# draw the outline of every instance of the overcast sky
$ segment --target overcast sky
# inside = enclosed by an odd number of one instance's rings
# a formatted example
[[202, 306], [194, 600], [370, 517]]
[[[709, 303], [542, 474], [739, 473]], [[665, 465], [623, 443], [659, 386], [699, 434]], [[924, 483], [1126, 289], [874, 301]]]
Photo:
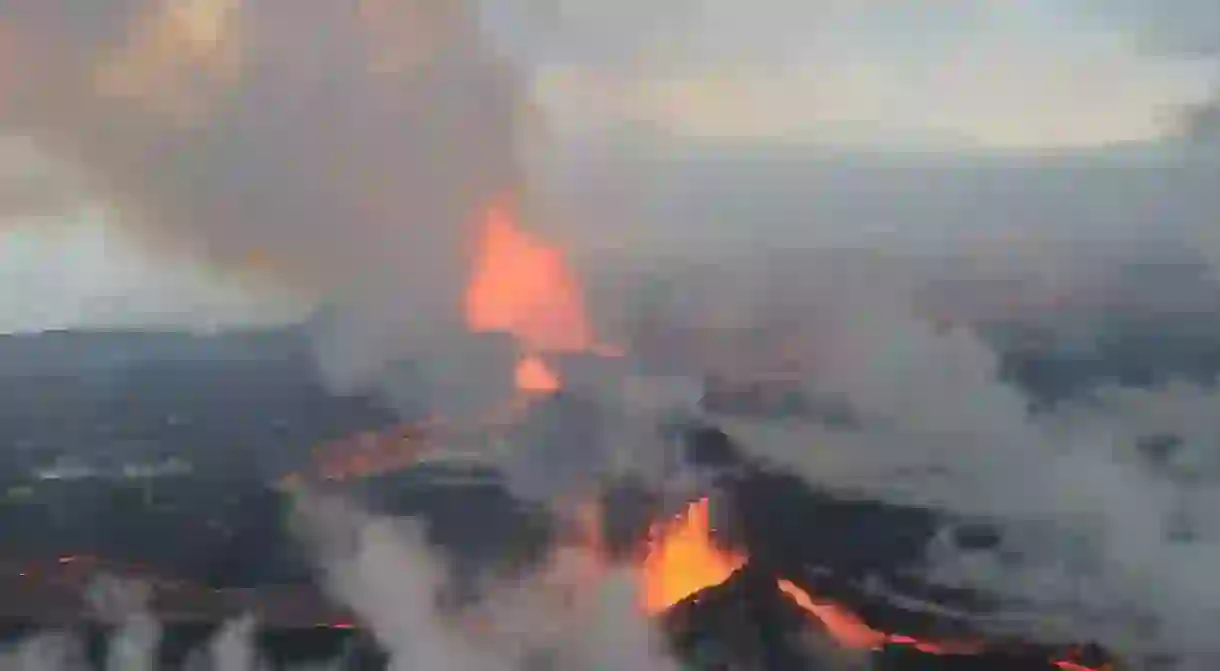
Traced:
[[[681, 130], [708, 135], [794, 135], [833, 141], [836, 128], [846, 122], [875, 125], [881, 137], [925, 133], [998, 147], [1091, 145], [1157, 137], [1172, 109], [1207, 95], [1215, 82], [1216, 66], [1195, 48], [1216, 38], [1197, 26], [1217, 11], [1207, 2], [1162, 3], [1127, 1], [1112, 9], [1092, 0], [1011, 2], [942, 0], [913, 3], [896, 0], [835, 1], [764, 0], [754, 3], [705, 0], [687, 17], [677, 12], [667, 21], [653, 16], [654, 3], [624, 2], [611, 9], [576, 0], [559, 1], [569, 9], [573, 38], [567, 49], [544, 50], [543, 58], [560, 66], [549, 77], [551, 99], [557, 105], [571, 104], [582, 83], [590, 100], [580, 116], [618, 113], [650, 118]], [[612, 95], [598, 95], [607, 82], [586, 80], [590, 63], [623, 65], [633, 74]], [[653, 31], [615, 45], [616, 34], [640, 34], [625, 27], [633, 24]], [[624, 59], [613, 47], [644, 47]], [[601, 29], [606, 24], [620, 27], [618, 32]]]
[[[916, 3], [903, 0], [675, 0], [663, 7], [647, 0], [521, 0], [488, 5], [487, 25], [503, 46], [534, 73], [535, 90], [552, 127], [593, 134], [626, 121], [651, 124], [696, 144], [731, 137], [739, 142], [863, 145], [882, 150], [918, 147], [946, 154], [971, 151], [1085, 148], [1125, 142], [1155, 142], [1169, 130], [1176, 111], [1215, 92], [1219, 69], [1213, 56], [1220, 41], [1220, 5], [1206, 0], [1070, 0], [928, 0]], [[0, 331], [121, 323], [194, 326], [259, 321], [300, 314], [301, 305], [268, 310], [284, 301], [283, 294], [258, 291], [188, 261], [155, 262], [112, 230], [106, 209], [96, 208], [26, 149], [0, 145], [0, 215], [8, 223], [39, 222], [0, 230]], [[72, 224], [46, 234], [45, 217], [57, 217]]]

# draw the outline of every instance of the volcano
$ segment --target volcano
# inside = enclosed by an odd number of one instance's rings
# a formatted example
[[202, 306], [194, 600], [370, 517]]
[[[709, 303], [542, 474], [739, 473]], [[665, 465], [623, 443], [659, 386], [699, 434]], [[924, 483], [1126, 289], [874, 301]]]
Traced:
[[[650, 609], [677, 655], [695, 668], [818, 669], [839, 658], [875, 669], [1103, 669], [1111, 658], [1088, 641], [997, 640], [981, 626], [998, 606], [996, 595], [930, 584], [922, 579], [921, 562], [930, 539], [949, 530], [963, 543], [985, 548], [999, 537], [984, 521], [950, 519], [940, 511], [895, 505], [813, 488], [795, 476], [751, 458], [716, 425], [677, 419], [660, 427], [679, 461], [703, 475], [703, 499], [688, 501], [683, 524], [665, 522], [676, 510], [643, 482], [622, 479], [602, 484], [602, 540], [611, 562], [643, 562], [640, 550], [668, 530], [681, 530], [687, 550], [659, 564], [699, 568], [666, 591], [663, 606]], [[261, 473], [226, 462], [215, 467], [148, 478], [99, 477], [22, 480], [14, 469], [0, 516], [0, 625], [9, 641], [48, 631], [72, 631], [93, 650], [105, 641], [107, 626], [91, 617], [83, 596], [89, 576], [102, 572], [142, 578], [155, 587], [153, 609], [166, 628], [162, 644], [164, 668], [176, 668], [181, 650], [209, 637], [222, 623], [252, 611], [261, 619], [258, 644], [272, 660], [338, 659], [345, 668], [377, 668], [384, 656], [353, 614], [327, 599], [316, 586], [308, 555], [285, 525], [292, 497], [268, 462]], [[401, 425], [374, 408], [344, 406], [342, 420], [313, 431], [314, 452], [278, 455], [276, 461], [298, 469], [308, 459], [322, 484], [375, 513], [423, 519], [428, 542], [448, 557], [455, 573], [454, 603], [477, 597], [477, 577], [492, 561], [525, 573], [544, 561], [560, 526], [547, 509], [517, 499], [493, 460], [463, 460], [429, 445], [428, 425]], [[801, 400], [789, 390], [739, 389], [713, 379], [703, 401], [717, 414], [799, 414], [852, 424], [851, 410], [834, 399]], [[598, 413], [588, 404], [552, 391], [531, 402], [534, 410], [513, 420], [522, 441], [591, 444]], [[240, 379], [264, 379], [263, 409], [283, 395], [282, 417], [304, 397], [321, 409], [333, 400], [299, 393], [297, 381], [270, 386], [299, 365], [242, 351], [213, 357], [245, 372]], [[208, 367], [177, 367], [171, 377], [182, 390], [224, 388], [194, 381]], [[191, 406], [210, 408], [219, 402], [185, 393], [156, 395], [168, 414], [182, 411], [168, 402], [182, 395]], [[175, 422], [170, 442], [190, 444], [192, 422]], [[114, 392], [77, 403], [83, 414], [95, 405], [112, 407]], [[562, 370], [576, 388], [582, 377], [565, 360]], [[386, 428], [352, 432], [351, 426]]]

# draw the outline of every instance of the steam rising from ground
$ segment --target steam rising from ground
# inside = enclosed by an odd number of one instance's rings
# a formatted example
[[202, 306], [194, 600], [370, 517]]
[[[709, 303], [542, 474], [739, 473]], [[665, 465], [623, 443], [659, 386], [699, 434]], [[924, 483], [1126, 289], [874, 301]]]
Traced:
[[[445, 559], [425, 543], [415, 520], [382, 518], [363, 513], [341, 500], [302, 494], [297, 523], [317, 555], [323, 583], [337, 601], [350, 607], [389, 656], [389, 669], [451, 669], [457, 671], [515, 671], [542, 662], [557, 670], [598, 668], [676, 671], [653, 624], [639, 609], [638, 579], [630, 569], [611, 567], [589, 543], [558, 544], [551, 559], [525, 578], [488, 580], [475, 603], [455, 603]], [[159, 625], [146, 610], [148, 593], [139, 584], [103, 578], [92, 591], [99, 614], [118, 628], [108, 641], [106, 669], [128, 671], [155, 670]], [[189, 654], [184, 667], [190, 671], [259, 671], [268, 667], [254, 643], [255, 620], [246, 616], [222, 625], [208, 643]], [[66, 635], [29, 638], [0, 656], [0, 669], [7, 671], [82, 671], [88, 667], [78, 640]]]
[[[160, 625], [147, 609], [147, 593], [139, 583], [103, 578], [95, 585], [94, 595], [100, 615], [117, 629], [107, 637], [104, 667], [108, 671], [156, 671], [161, 668], [157, 655], [157, 647], [160, 641]], [[206, 644], [190, 652], [182, 667], [186, 671], [263, 671], [268, 668], [260, 656], [253, 637], [256, 623], [253, 618], [244, 617], [224, 624]], [[8, 649], [0, 651], [0, 669], [7, 671], [88, 671], [94, 668], [87, 658], [83, 640], [66, 633], [50, 633], [25, 639]], [[317, 671], [328, 667], [310, 667]]]
[[532, 660], [549, 659], [558, 669], [625, 668], [671, 671], [676, 667], [662, 652], [657, 634], [639, 609], [636, 582], [627, 571], [608, 567], [589, 545], [557, 547], [551, 561], [530, 578], [491, 586], [474, 606], [442, 606], [442, 598], [450, 585], [444, 560], [423, 542], [420, 528], [413, 521], [378, 518], [359, 512], [342, 501], [308, 496], [301, 501], [301, 520], [306, 534], [314, 539], [326, 585], [337, 599], [353, 608], [391, 657], [391, 669], [435, 668], [474, 671], [523, 668]]
[[[782, 325], [799, 329], [798, 348], [811, 394], [844, 393], [860, 417], [859, 429], [836, 429], [812, 423], [739, 421], [732, 428], [748, 450], [798, 472], [817, 485], [882, 499], [931, 505], [961, 517], [1000, 520], [1005, 535], [999, 549], [971, 551], [944, 537], [930, 547], [928, 572], [935, 580], [983, 587], [1010, 596], [1009, 610], [996, 627], [1055, 636], [1091, 634], [1123, 651], [1182, 654], [1201, 663], [1217, 652], [1210, 633], [1220, 614], [1220, 594], [1211, 588], [1210, 568], [1220, 556], [1220, 534], [1212, 515], [1220, 492], [1216, 469], [1217, 435], [1211, 417], [1220, 401], [1213, 390], [1181, 386], [1146, 391], [1104, 390], [1093, 403], [1083, 403], [1046, 415], [1031, 415], [1025, 398], [998, 378], [996, 354], [965, 327], [950, 328], [916, 312], [910, 284], [891, 272], [869, 272], [859, 264], [842, 271], [808, 270], [737, 297], [743, 326]], [[1137, 439], [1162, 436], [1168, 431], [1180, 436], [1183, 446], [1162, 448], [1159, 456], [1137, 446]], [[774, 286], [800, 287], [800, 292], [776, 292]], [[752, 270], [776, 280], [777, 271]]]

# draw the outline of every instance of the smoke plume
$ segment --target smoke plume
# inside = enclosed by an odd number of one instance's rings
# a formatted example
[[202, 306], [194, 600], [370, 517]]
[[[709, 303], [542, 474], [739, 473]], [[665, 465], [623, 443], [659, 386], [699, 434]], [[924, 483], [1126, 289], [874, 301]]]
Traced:
[[142, 232], [149, 248], [198, 256], [218, 265], [270, 276], [343, 312], [337, 345], [324, 336], [322, 368], [341, 386], [361, 387], [385, 359], [401, 354], [404, 340], [423, 348], [458, 324], [472, 229], [490, 202], [519, 188], [517, 136], [527, 103], [517, 76], [484, 38], [475, 5], [425, 0], [347, 3], [126, 0], [100, 8], [78, 0], [56, 0], [5, 9], [1, 44], [18, 57], [1, 59], [0, 134], [24, 135], [76, 175], [92, 195], [116, 205], [118, 223]]

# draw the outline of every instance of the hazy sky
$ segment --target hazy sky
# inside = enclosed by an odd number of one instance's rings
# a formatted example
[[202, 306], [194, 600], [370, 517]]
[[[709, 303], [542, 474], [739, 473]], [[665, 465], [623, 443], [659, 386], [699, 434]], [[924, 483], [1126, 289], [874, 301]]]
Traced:
[[171, 260], [144, 253], [138, 243], [105, 223], [105, 212], [93, 207], [58, 216], [70, 220], [47, 230], [40, 222], [7, 231], [0, 240], [0, 332], [132, 325], [203, 330], [235, 324], [252, 325], [281, 323], [301, 317], [306, 306], [297, 298], [266, 286], [255, 286], [178, 258]]
[[[654, 3], [626, 2], [613, 11], [569, 0], [572, 34], [590, 38], [545, 52], [542, 58], [558, 66], [546, 77], [548, 100], [582, 118], [621, 114], [659, 121], [670, 128], [705, 135], [799, 136], [803, 140], [834, 141], [842, 125], [874, 127], [883, 139], [904, 133], [999, 147], [1075, 146], [1154, 138], [1162, 133], [1173, 109], [1207, 96], [1215, 83], [1215, 62], [1169, 46], [1202, 42], [1207, 36], [1191, 26], [1189, 1], [1159, 11], [1149, 3], [1130, 2], [1107, 14], [1091, 0], [1007, 2], [945, 0], [911, 3], [894, 0], [836, 1], [763, 0], [755, 4], [708, 0], [692, 15], [663, 21], [648, 14]], [[612, 37], [597, 38], [595, 27], [608, 22], [626, 32], [633, 21], [654, 31], [646, 38], [624, 41], [624, 47], [643, 47], [628, 58], [613, 50]], [[589, 78], [590, 62], [615, 72], [598, 79]]]
[[[693, 139], [713, 137], [908, 148], [913, 145], [952, 153], [972, 148], [1008, 149], [1067, 148], [1153, 140], [1164, 134], [1177, 110], [1214, 92], [1219, 71], [1211, 55], [1220, 43], [1220, 10], [1209, 0], [1150, 1], [1030, 0], [1018, 3], [995, 0], [761, 0], [675, 0], [664, 5], [644, 0], [524, 0], [488, 5], [488, 26], [518, 60], [536, 67], [536, 90], [553, 125], [592, 133], [623, 121], [641, 121]], [[192, 264], [148, 261], [121, 237], [102, 232], [107, 224], [104, 210], [64, 207], [56, 176], [33, 168], [29, 152], [0, 147], [0, 213], [10, 223], [27, 220], [40, 201], [25, 192], [48, 193], [48, 214], [75, 222], [49, 236], [17, 225], [0, 233], [0, 332], [113, 321], [202, 324], [240, 322], [282, 314], [265, 308], [283, 299], [278, 295], [247, 296], [248, 288]]]

